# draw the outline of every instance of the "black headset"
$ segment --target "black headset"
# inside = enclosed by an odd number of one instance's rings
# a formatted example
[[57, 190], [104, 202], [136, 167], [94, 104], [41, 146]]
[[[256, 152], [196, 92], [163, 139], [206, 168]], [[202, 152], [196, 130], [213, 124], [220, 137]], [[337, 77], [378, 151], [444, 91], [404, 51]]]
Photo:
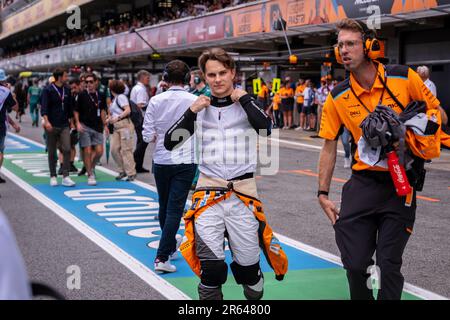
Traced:
[[169, 82], [169, 68], [168, 68], [171, 63], [175, 61], [180, 61], [183, 63], [184, 67], [184, 72], [185, 74], [183, 78], [183, 84], [188, 84], [190, 81], [190, 76], [191, 78], [190, 72], [191, 70], [188, 65], [184, 62], [180, 60], [174, 60], [172, 61], [171, 61], [165, 65], [162, 75], [162, 80], [166, 82]]
[[202, 76], [203, 74], [199, 68], [195, 67], [194, 67], [190, 69], [192, 75], [194, 76], [193, 81], [196, 86], [204, 81], [204, 78]]

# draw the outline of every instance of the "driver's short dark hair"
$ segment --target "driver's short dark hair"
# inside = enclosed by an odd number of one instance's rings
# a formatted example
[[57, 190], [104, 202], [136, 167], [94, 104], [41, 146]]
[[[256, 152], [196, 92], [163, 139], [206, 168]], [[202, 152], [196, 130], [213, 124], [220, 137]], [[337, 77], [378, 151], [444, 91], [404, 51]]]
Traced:
[[201, 71], [205, 74], [206, 74], [205, 69], [206, 64], [208, 60], [213, 60], [221, 62], [227, 69], [235, 70], [235, 62], [234, 60], [224, 49], [216, 47], [216, 48], [209, 49], [205, 50], [199, 58], [198, 61], [198, 65]]

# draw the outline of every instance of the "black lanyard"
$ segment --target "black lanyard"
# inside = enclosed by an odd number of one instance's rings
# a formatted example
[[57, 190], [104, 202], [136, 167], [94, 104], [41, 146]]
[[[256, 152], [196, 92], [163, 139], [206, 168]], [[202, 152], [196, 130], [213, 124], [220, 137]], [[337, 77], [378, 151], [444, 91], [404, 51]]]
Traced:
[[[349, 82], [350, 88], [352, 92], [355, 97], [359, 102], [367, 111], [370, 115], [371, 112], [362, 101], [356, 93], [353, 88], [351, 84], [351, 80], [349, 78]], [[378, 104], [379, 106], [382, 102], [385, 90], [387, 87], [387, 86], [386, 82], [384, 82], [380, 74], [378, 72], [378, 77], [382, 83], [383, 85], [383, 90]], [[386, 71], [385, 73], [385, 78], [386, 76]]]
[[99, 107], [99, 99], [98, 94], [99, 93], [95, 92], [97, 102], [96, 103], [89, 92], [87, 92], [90, 99], [94, 104], [97, 110]]

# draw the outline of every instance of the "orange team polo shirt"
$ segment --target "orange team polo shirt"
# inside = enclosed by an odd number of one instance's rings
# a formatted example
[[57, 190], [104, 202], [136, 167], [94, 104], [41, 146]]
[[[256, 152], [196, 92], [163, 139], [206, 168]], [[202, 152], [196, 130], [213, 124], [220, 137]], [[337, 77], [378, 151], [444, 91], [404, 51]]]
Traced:
[[275, 111], [279, 109], [279, 104], [281, 103], [281, 99], [279, 93], [276, 93], [273, 98], [273, 110]]
[[280, 89], [279, 92], [280, 97], [283, 96], [292, 97], [294, 96], [294, 92], [292, 88], [285, 89], [287, 88], [284, 87]]
[[266, 87], [268, 86], [263, 85], [261, 88], [260, 92], [258, 93], [258, 97], [264, 99], [266, 98], [269, 92], [268, 88]]
[[[296, 95], [299, 94], [303, 93], [303, 92], [306, 87], [304, 84], [302, 85], [300, 85], [296, 87], [295, 93]], [[297, 103], [304, 103], [304, 97], [302, 96], [298, 96], [297, 99]]]
[[[350, 87], [350, 83], [355, 93], [368, 109], [373, 113], [383, 93], [382, 104], [393, 108], [397, 113], [401, 113], [402, 109], [398, 106], [389, 94], [387, 90], [383, 91], [384, 87], [377, 75], [377, 77], [371, 90], [366, 90], [360, 86], [351, 73], [350, 77], [339, 83], [331, 92], [328, 96], [323, 108], [319, 136], [325, 139], [332, 140], [337, 140], [344, 126], [351, 132], [354, 142], [357, 144], [363, 132], [359, 126], [369, 113], [359, 102], [352, 92]], [[411, 101], [418, 100], [426, 101], [427, 109], [437, 109], [440, 103], [432, 94], [415, 71], [406, 66], [398, 65], [389, 65], [385, 66], [380, 63], [378, 66], [378, 71], [395, 97], [406, 107]], [[357, 149], [354, 156], [356, 162], [351, 168], [357, 171], [362, 170], [387, 171], [387, 169], [375, 166], [373, 167], [361, 162]]]

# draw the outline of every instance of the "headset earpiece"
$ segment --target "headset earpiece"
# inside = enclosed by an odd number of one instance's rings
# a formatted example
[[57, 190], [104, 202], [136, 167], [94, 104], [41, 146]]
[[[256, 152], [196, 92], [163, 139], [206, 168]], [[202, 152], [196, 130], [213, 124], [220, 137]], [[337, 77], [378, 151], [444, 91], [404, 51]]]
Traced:
[[334, 48], [334, 52], [337, 63], [342, 64], [343, 64], [342, 58], [340, 54], [339, 47], [336, 45]]
[[379, 59], [377, 58], [382, 58], [383, 56], [380, 43], [378, 39], [374, 38], [370, 39], [366, 39], [365, 46], [366, 55], [369, 59], [374, 60]]
[[165, 68], [162, 74], [162, 81], [167, 82], [168, 78], [168, 73], [166, 69]]
[[198, 76], [194, 76], [194, 83], [197, 85], [201, 83], [202, 82], [200, 77]]
[[364, 52], [367, 58], [371, 60], [375, 60], [383, 57], [383, 52], [382, 54], [381, 46], [379, 41], [376, 37], [375, 32], [367, 27], [367, 25], [363, 22], [358, 22], [359, 26], [360, 25], [363, 32], [363, 38]]

